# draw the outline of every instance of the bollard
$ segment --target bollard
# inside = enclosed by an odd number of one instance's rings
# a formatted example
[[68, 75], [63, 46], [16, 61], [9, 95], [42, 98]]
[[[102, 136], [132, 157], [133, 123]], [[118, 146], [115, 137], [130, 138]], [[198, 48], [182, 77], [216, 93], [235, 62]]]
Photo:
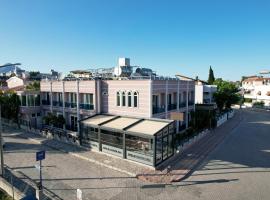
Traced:
[[43, 200], [43, 193], [42, 189], [36, 189], [36, 199], [39, 200]]

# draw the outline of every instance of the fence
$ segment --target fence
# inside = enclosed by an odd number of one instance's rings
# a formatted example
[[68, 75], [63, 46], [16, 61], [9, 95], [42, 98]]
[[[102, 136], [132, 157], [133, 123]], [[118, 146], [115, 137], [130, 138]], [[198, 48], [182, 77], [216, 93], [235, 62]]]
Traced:
[[192, 145], [197, 142], [201, 139], [207, 134], [210, 132], [208, 129], [205, 130], [192, 137], [187, 140], [186, 140], [181, 144], [177, 147], [177, 153], [181, 153], [182, 152], [188, 148]]
[[[19, 171], [12, 170], [12, 169], [5, 165], [4, 172], [4, 181], [3, 179], [1, 185], [5, 185], [5, 191], [7, 191], [12, 198], [13, 196], [15, 200], [20, 199], [24, 197], [28, 197], [30, 199], [35, 199], [37, 190], [38, 190], [37, 187], [38, 183], [37, 182], [26, 175]], [[43, 200], [63, 200], [45, 187], [43, 187], [43, 195], [38, 199]]]
[[66, 143], [76, 145], [80, 145], [79, 138], [76, 132], [65, 131], [65, 130], [58, 128], [48, 126], [44, 126], [42, 130], [43, 131], [38, 132], [38, 134], [49, 139], [53, 139]]

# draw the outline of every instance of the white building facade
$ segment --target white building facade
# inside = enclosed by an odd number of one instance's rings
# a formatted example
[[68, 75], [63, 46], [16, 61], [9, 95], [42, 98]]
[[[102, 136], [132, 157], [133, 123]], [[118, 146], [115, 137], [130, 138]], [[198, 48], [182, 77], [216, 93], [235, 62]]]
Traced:
[[250, 77], [242, 81], [242, 87], [244, 91], [244, 98], [247, 99], [251, 99], [252, 103], [259, 102], [264, 102], [265, 107], [266, 106], [270, 106], [270, 78], [260, 77]]
[[213, 95], [217, 90], [217, 86], [215, 85], [209, 85], [202, 83], [204, 82], [198, 81], [197, 82], [195, 86], [195, 103], [198, 104], [210, 104], [215, 103]]

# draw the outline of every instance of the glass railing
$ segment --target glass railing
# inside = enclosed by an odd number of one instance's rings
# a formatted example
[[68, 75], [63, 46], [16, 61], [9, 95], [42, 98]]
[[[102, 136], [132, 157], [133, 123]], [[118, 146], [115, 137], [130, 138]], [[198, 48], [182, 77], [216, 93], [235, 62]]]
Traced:
[[68, 108], [70, 107], [70, 102], [65, 102], [65, 107]]
[[91, 110], [95, 109], [94, 108], [94, 105], [90, 104], [80, 104], [80, 109]]
[[50, 105], [50, 101], [48, 100], [42, 100], [42, 105]]
[[152, 111], [153, 115], [154, 114], [165, 112], [165, 107], [161, 107], [153, 106]]
[[60, 107], [64, 106], [63, 105], [62, 101], [53, 101], [53, 106], [58, 107], [58, 106]]
[[179, 104], [179, 108], [183, 108], [186, 107], [186, 102], [183, 102]]
[[188, 104], [189, 106], [194, 105], [194, 101], [189, 101]]
[[71, 108], [76, 108], [77, 107], [77, 103], [70, 103]]
[[77, 107], [77, 103], [65, 102], [65, 107], [68, 108], [76, 108]]
[[171, 110], [173, 110], [177, 108], [177, 105], [175, 104], [168, 104], [168, 111]]

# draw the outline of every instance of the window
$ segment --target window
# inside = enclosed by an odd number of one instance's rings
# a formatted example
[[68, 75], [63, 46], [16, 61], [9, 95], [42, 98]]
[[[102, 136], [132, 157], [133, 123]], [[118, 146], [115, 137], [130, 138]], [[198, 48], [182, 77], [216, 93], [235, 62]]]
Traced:
[[76, 93], [70, 93], [70, 102], [72, 103], [76, 103], [77, 101], [77, 97]]
[[35, 95], [35, 106], [40, 106], [40, 95]]
[[136, 92], [134, 92], [134, 107], [138, 107], [138, 93]]
[[132, 102], [131, 93], [132, 92], [128, 92], [128, 107], [131, 107], [132, 105], [131, 100]]
[[120, 106], [120, 92], [117, 92], [117, 106]]
[[58, 102], [62, 102], [62, 93], [58, 93], [58, 100], [57, 98]]
[[92, 106], [93, 102], [93, 94], [84, 94], [83, 96], [83, 100], [84, 104], [91, 104]]
[[167, 99], [168, 103], [167, 101], [168, 105], [172, 104], [172, 95], [170, 94], [168, 94]]
[[34, 97], [34, 95], [29, 95], [28, 94], [27, 99], [28, 106], [34, 106], [34, 100], [35, 102]]
[[125, 92], [122, 92], [122, 106], [126, 106], [126, 97]]
[[75, 93], [70, 93], [70, 98], [71, 108], [75, 108], [77, 103], [77, 94]]
[[26, 106], [26, 97], [27, 96], [23, 95], [21, 97], [22, 101], [21, 99], [22, 103], [21, 101], [22, 106]]

